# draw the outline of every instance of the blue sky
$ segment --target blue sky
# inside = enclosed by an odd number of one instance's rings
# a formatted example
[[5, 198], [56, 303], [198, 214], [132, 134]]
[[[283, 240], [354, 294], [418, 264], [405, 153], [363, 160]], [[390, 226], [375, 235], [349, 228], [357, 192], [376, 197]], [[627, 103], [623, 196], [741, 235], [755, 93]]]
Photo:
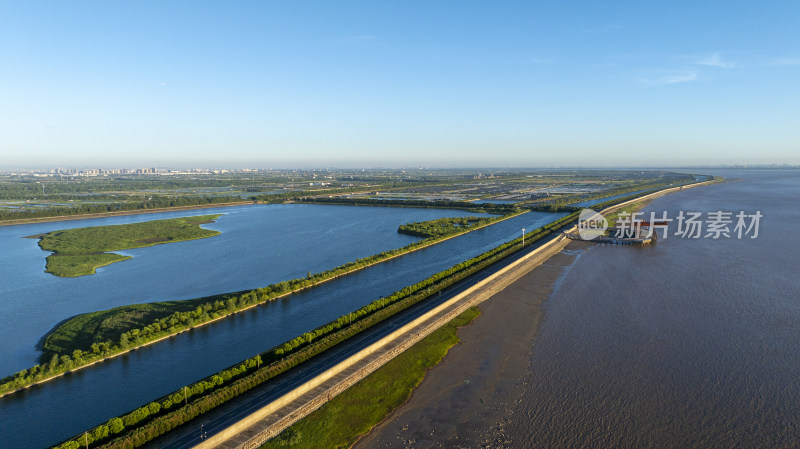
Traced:
[[716, 2], [352, 1], [213, 2], [209, 1], [31, 1], [0, 1], [0, 166], [228, 166], [232, 167], [355, 166], [633, 166], [762, 163], [800, 163], [800, 1]]

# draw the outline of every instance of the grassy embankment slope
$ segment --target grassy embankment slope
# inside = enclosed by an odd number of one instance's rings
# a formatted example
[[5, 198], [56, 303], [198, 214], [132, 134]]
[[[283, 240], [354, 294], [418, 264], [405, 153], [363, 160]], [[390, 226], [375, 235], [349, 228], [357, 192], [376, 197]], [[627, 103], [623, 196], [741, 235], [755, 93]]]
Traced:
[[[386, 298], [379, 299], [324, 326], [303, 335], [228, 369], [163, 398], [157, 403], [147, 405], [90, 430], [90, 442], [110, 441], [105, 447], [136, 447], [192, 419], [312, 357], [412, 305], [520, 249], [516, 245], [520, 243], [519, 237], [481, 255], [436, 274], [421, 282], [405, 288]], [[570, 225], [577, 218], [578, 212], [574, 212], [526, 235], [528, 244]], [[59, 446], [72, 449], [82, 446], [86, 434], [72, 439]], [[597, 205], [600, 209], [613, 204], [625, 203], [638, 195], [616, 199]], [[185, 399], [187, 390], [193, 402], [175, 410], [175, 406]], [[255, 291], [241, 297], [249, 303], [261, 298], [253, 298]], [[204, 312], [199, 306], [195, 313]], [[18, 383], [16, 378], [10, 384]]]
[[468, 324], [480, 314], [478, 307], [472, 307], [447, 324], [432, 333], [353, 386], [335, 397], [317, 410], [288, 428], [277, 437], [267, 442], [261, 449], [268, 449], [288, 446], [299, 449], [333, 448], [348, 447], [358, 438], [380, 422], [395, 408], [407, 400], [413, 390], [422, 380], [428, 370], [440, 362], [451, 348], [460, 341], [457, 334], [458, 327]]
[[120, 225], [100, 226], [54, 231], [30, 238], [40, 238], [39, 245], [43, 250], [54, 252], [47, 257], [46, 272], [62, 277], [73, 277], [94, 274], [96, 268], [132, 258], [109, 252], [210, 237], [220, 234], [220, 232], [201, 228], [200, 224], [211, 223], [222, 214], [211, 215], [178, 218]]
[[[634, 213], [639, 211], [651, 202], [653, 200], [644, 200], [632, 203], [616, 210], [610, 214], [607, 215], [606, 218], [609, 224], [609, 227], [614, 227], [619, 219], [621, 214], [625, 214], [629, 217], [628, 220], [630, 220], [630, 215]], [[640, 219], [649, 220], [649, 217], [642, 216]]]

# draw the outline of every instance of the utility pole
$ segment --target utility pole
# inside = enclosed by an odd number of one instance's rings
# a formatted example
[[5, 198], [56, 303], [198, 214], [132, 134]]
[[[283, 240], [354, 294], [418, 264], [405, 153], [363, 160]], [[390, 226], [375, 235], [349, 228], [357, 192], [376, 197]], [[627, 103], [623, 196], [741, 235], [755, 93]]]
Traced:
[[188, 399], [187, 388], [188, 387], [184, 386], [184, 393], [185, 401], [185, 405], [188, 405]]
[[88, 438], [88, 432], [85, 432], [85, 443], [86, 449], [90, 448], [89, 447]]
[[522, 228], [522, 246], [524, 247], [525, 228]]

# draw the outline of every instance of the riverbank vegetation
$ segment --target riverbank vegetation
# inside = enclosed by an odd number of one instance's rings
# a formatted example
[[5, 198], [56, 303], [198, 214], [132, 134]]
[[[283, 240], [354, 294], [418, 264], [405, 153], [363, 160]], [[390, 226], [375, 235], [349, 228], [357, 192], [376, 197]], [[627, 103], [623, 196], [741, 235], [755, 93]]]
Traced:
[[335, 397], [318, 409], [288, 428], [275, 438], [262, 445], [261, 449], [281, 448], [289, 446], [297, 449], [309, 449], [350, 447], [360, 435], [367, 433], [371, 428], [381, 422], [391, 411], [405, 402], [413, 390], [423, 379], [429, 369], [438, 364], [452, 347], [460, 341], [457, 332], [458, 328], [467, 325], [481, 314], [477, 307], [472, 307], [448, 323], [421, 340], [362, 380]]
[[210, 237], [220, 234], [216, 231], [202, 228], [201, 224], [211, 223], [222, 214], [210, 215], [178, 218], [120, 225], [98, 226], [54, 231], [33, 237], [40, 239], [39, 244], [42, 250], [54, 253], [47, 257], [46, 272], [63, 277], [73, 277], [94, 274], [95, 268], [131, 258], [109, 252]]
[[[362, 205], [365, 200], [375, 201], [374, 205], [397, 207], [404, 201], [419, 201], [423, 203], [439, 203], [438, 207], [447, 207], [444, 202], [466, 203], [479, 199], [499, 199], [524, 202], [528, 205], [560, 206], [580, 201], [651, 188], [655, 186], [688, 182], [694, 175], [661, 171], [597, 170], [451, 170], [408, 169], [398, 170], [200, 170], [181, 171], [160, 169], [132, 170], [73, 170], [53, 169], [45, 172], [23, 170], [12, 173], [0, 173], [0, 225], [52, 220], [56, 217], [98, 216], [148, 212], [172, 209], [293, 202], [304, 198], [316, 201], [334, 196], [355, 195]], [[384, 200], [394, 201], [388, 205]]]
[[[416, 304], [425, 299], [506, 257], [522, 249], [520, 237], [479, 255], [383, 298], [378, 299], [363, 307], [232, 367], [180, 390], [95, 428], [58, 446], [59, 449], [75, 449], [82, 446], [87, 439], [92, 447], [117, 448], [130, 448], [137, 447], [265, 382], [289, 369]], [[576, 212], [526, 234], [525, 241], [527, 247], [577, 218]]]
[[[620, 215], [627, 216], [629, 221], [632, 214], [639, 211], [647, 205], [651, 201], [637, 201], [623, 207], [609, 214], [605, 217], [608, 223], [608, 227], [615, 227], [619, 219]], [[649, 221], [649, 217], [643, 216], [639, 218], [640, 220]]]
[[[364, 197], [303, 197], [296, 200], [297, 203], [316, 204], [349, 205], [356, 206], [403, 207], [424, 208], [457, 209], [469, 211], [476, 213], [487, 213], [491, 214], [504, 215], [521, 210], [514, 204], [481, 203], [479, 204], [462, 201], [438, 200], [433, 201], [429, 200], [406, 200], [398, 199], [386, 200]], [[553, 211], [548, 209], [549, 212]]]
[[[258, 289], [183, 301], [160, 302], [143, 305], [124, 306], [77, 316], [61, 324], [45, 338], [40, 364], [6, 377], [0, 380], [0, 396], [7, 394], [128, 351], [135, 348], [225, 316], [283, 296], [379, 262], [435, 243], [430, 240], [423, 240], [395, 250], [391, 250], [349, 263], [305, 278], [282, 282]], [[578, 212], [574, 212], [538, 230], [526, 234], [526, 243], [534, 242], [530, 238], [542, 230], [549, 232], [576, 218]], [[637, 194], [627, 197], [608, 201], [595, 206], [600, 208], [632, 199], [643, 194]]]
[[[137, 447], [267, 381], [273, 377], [375, 325], [504, 258], [522, 249], [520, 237], [387, 296], [377, 300], [359, 309], [216, 374], [186, 387], [95, 428], [62, 444], [59, 448], [82, 448], [86, 440], [93, 447], [122, 448]], [[552, 223], [527, 233], [524, 238], [527, 246], [572, 223], [579, 213], [574, 212]], [[236, 297], [238, 301], [259, 301], [257, 290]], [[597, 206], [603, 207], [629, 200], [639, 195], [609, 201]], [[199, 307], [192, 313], [207, 315], [211, 308]]]
[[[249, 308], [284, 296], [366, 267], [434, 244], [443, 239], [468, 232], [475, 227], [470, 227], [443, 237], [430, 237], [397, 249], [389, 250], [302, 278], [285, 281], [257, 289], [223, 294], [188, 300], [159, 302], [131, 305], [78, 315], [61, 323], [43, 339], [40, 364], [0, 380], [0, 396], [9, 393], [131, 350], [138, 347]], [[498, 220], [512, 216], [494, 217]]]
[[[125, 306], [78, 315], [61, 324], [43, 340], [41, 362], [51, 360], [55, 355], [66, 362], [72, 362], [73, 369], [86, 359], [103, 358], [191, 328], [253, 306], [270, 301], [379, 262], [437, 242], [442, 239], [468, 232], [479, 226], [485, 226], [506, 217], [473, 217], [478, 219], [473, 225], [460, 228], [448, 227], [446, 232], [441, 232], [395, 250], [390, 250], [316, 274], [311, 274], [304, 278], [281, 282], [257, 289], [223, 294], [188, 300], [158, 302]], [[82, 356], [80, 360], [75, 359], [75, 355]], [[71, 356], [69, 360], [63, 356]]]
[[[70, 355], [75, 366], [85, 358], [84, 352], [92, 354], [111, 355], [110, 351], [120, 339], [121, 334], [128, 330], [144, 328], [162, 318], [170, 316], [178, 312], [190, 312], [210, 301], [210, 297], [197, 299], [169, 301], [131, 305], [78, 315], [65, 321], [45, 337], [42, 346], [43, 354], [40, 358], [42, 362], [49, 361], [55, 356]], [[213, 299], [224, 301], [235, 294], [219, 295]], [[129, 338], [128, 347], [132, 343]]]

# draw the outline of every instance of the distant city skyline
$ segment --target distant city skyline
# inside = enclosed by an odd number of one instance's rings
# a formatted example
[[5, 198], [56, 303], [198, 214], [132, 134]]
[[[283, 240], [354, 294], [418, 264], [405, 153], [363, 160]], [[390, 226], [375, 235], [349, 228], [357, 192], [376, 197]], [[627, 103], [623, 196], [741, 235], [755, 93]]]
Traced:
[[69, 2], [6, 2], [0, 8], [0, 155], [0, 168], [91, 167], [345, 168], [376, 167], [696, 167], [713, 165], [800, 164], [800, 101], [800, 46], [795, 33], [800, 14], [800, 2], [671, 2], [667, 4], [573, 2], [569, 3], [505, 2], [236, 2], [232, 3], [160, 2], [113, 3]]

